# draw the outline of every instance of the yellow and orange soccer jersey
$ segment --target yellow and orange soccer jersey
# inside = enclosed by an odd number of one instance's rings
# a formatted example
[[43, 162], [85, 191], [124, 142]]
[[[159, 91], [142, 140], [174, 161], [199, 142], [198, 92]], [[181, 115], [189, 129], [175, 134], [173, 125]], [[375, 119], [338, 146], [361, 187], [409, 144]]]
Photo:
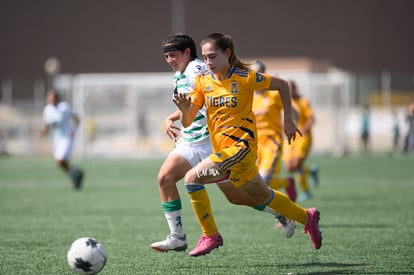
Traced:
[[256, 117], [256, 123], [257, 129], [259, 136], [264, 135], [282, 135], [283, 129], [282, 117], [283, 111], [283, 105], [278, 91], [271, 91], [268, 90], [264, 91], [259, 91], [255, 92], [254, 96], [253, 107], [253, 111]]
[[256, 152], [257, 148], [257, 132], [255, 122], [255, 117], [252, 108], [254, 90], [267, 90], [270, 86], [271, 77], [267, 74], [263, 74], [248, 70], [233, 68], [228, 78], [222, 81], [215, 79], [213, 74], [206, 75], [197, 77], [195, 88], [190, 94], [193, 104], [199, 106], [205, 105], [207, 110], [208, 126], [212, 143], [213, 152], [218, 152], [226, 148], [237, 145], [249, 148], [252, 152]]

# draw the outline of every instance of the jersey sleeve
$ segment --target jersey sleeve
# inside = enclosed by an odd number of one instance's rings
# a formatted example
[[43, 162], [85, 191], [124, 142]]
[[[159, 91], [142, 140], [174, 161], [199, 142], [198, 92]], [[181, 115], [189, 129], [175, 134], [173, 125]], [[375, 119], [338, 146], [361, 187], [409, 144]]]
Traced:
[[188, 75], [189, 82], [192, 88], [195, 84], [195, 80], [197, 76], [204, 75], [206, 74], [206, 68], [204, 64], [202, 63], [192, 62], [192, 67], [189, 74]]
[[249, 71], [249, 77], [250, 81], [251, 89], [256, 90], [268, 90], [270, 87], [271, 80], [271, 76], [269, 74], [256, 72], [254, 71]]
[[200, 75], [198, 76], [196, 76], [194, 80], [192, 92], [191, 90], [190, 94], [191, 100], [192, 104], [193, 104], [200, 107], [203, 106], [204, 102], [204, 91], [205, 87], [204, 82], [204, 76]]

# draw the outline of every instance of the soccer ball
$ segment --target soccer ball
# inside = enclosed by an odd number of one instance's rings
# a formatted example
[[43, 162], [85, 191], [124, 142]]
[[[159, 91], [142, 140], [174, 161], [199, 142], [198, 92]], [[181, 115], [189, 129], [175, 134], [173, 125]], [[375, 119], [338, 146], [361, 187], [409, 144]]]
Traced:
[[72, 270], [80, 274], [95, 274], [101, 271], [104, 267], [106, 263], [106, 252], [102, 244], [97, 240], [93, 238], [89, 237], [84, 237], [78, 239], [74, 241], [68, 251], [67, 256], [67, 260], [69, 265]]

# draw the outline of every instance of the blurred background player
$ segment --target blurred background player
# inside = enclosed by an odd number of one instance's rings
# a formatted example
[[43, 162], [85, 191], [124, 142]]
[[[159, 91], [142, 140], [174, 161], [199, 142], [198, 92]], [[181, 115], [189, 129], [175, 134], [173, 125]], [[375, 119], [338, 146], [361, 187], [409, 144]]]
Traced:
[[[178, 110], [167, 117], [165, 123], [167, 135], [176, 142], [175, 148], [168, 156], [160, 168], [158, 175], [158, 184], [162, 208], [169, 227], [170, 233], [165, 240], [152, 243], [150, 247], [158, 251], [164, 252], [172, 250], [177, 251], [184, 251], [187, 247], [187, 242], [182, 223], [182, 206], [179, 192], [176, 185], [192, 167], [196, 166], [201, 160], [209, 156], [212, 152], [206, 117], [205, 108], [200, 109], [191, 125], [182, 129], [173, 124], [180, 120], [181, 112]], [[174, 78], [174, 94], [189, 94], [193, 87], [193, 83], [196, 76], [206, 73], [206, 65], [197, 56], [196, 45], [192, 38], [187, 35], [178, 33], [168, 36], [162, 43], [164, 57], [175, 73]], [[248, 195], [234, 186], [228, 181], [224, 181], [217, 184], [226, 197], [232, 204], [249, 206], [258, 210], [264, 210], [276, 215], [272, 210], [258, 207], [257, 203]], [[196, 256], [200, 253], [205, 253], [223, 244], [222, 236], [218, 233], [210, 234], [211, 231], [202, 219], [198, 220], [203, 233], [197, 245], [197, 250], [189, 252], [191, 256]], [[292, 237], [295, 228], [284, 226], [285, 237]], [[212, 212], [210, 210], [210, 225], [215, 228], [215, 224]], [[205, 198], [210, 208], [208, 193]]]
[[296, 180], [299, 184], [300, 189], [300, 193], [297, 200], [306, 200], [311, 199], [312, 195], [310, 189], [308, 178], [310, 175], [315, 186], [319, 184], [318, 171], [318, 166], [314, 165], [310, 167], [304, 164], [309, 155], [312, 144], [312, 128], [315, 122], [313, 111], [309, 101], [299, 93], [296, 83], [292, 79], [289, 83], [292, 100], [292, 106], [297, 111], [298, 115], [297, 125], [303, 136], [298, 136], [290, 145], [285, 143], [283, 151], [284, 168], [290, 173], [294, 174]]
[[407, 133], [405, 137], [404, 144], [403, 152], [405, 153], [412, 152], [414, 151], [414, 102], [411, 102], [408, 107], [408, 113], [406, 117], [407, 129]]
[[70, 178], [75, 189], [80, 189], [82, 185], [84, 175], [84, 171], [70, 164], [70, 156], [71, 156], [74, 144], [75, 131], [80, 122], [78, 116], [73, 113], [69, 104], [64, 101], [60, 101], [60, 95], [54, 90], [50, 90], [47, 92], [46, 101], [47, 103], [43, 110], [43, 115], [44, 125], [38, 134], [40, 137], [46, 135], [51, 129], [53, 132], [53, 153], [56, 163]]
[[[297, 196], [294, 179], [292, 177], [286, 178], [281, 178], [280, 176], [282, 151], [283, 147], [283, 105], [279, 93], [274, 91], [262, 90], [258, 90], [254, 92], [253, 105], [253, 111], [256, 117], [256, 124], [258, 136], [258, 147], [257, 164], [261, 175], [267, 185], [274, 189], [279, 189], [284, 188], [287, 194], [292, 201], [296, 201]], [[260, 73], [266, 73], [266, 66], [260, 61], [255, 61], [251, 67], [254, 70]], [[283, 225], [288, 226], [295, 226], [295, 222], [280, 216], [276, 219]]]

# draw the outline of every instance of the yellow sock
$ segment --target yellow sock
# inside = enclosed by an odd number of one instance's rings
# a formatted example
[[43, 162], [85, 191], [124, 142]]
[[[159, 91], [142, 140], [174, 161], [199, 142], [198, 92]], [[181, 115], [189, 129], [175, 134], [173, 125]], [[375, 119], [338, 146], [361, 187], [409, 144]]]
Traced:
[[191, 200], [192, 207], [195, 213], [197, 219], [201, 227], [203, 235], [210, 236], [215, 235], [218, 231], [214, 219], [211, 208], [209, 197], [204, 185], [200, 184], [186, 184], [186, 188]]
[[308, 216], [306, 209], [291, 201], [288, 196], [276, 190], [271, 189], [270, 191], [274, 193], [273, 197], [273, 198], [269, 197], [268, 201], [267, 206], [271, 208], [276, 212], [283, 216], [296, 221], [306, 226]]
[[268, 185], [270, 187], [273, 189], [278, 190], [278, 189], [287, 188], [289, 184], [289, 183], [286, 177], [282, 179], [276, 176], [273, 176], [270, 181]]
[[304, 192], [308, 192], [310, 188], [309, 187], [308, 178], [310, 174], [310, 170], [309, 169], [309, 173], [305, 171], [302, 172], [298, 174], [297, 178], [301, 189]]

